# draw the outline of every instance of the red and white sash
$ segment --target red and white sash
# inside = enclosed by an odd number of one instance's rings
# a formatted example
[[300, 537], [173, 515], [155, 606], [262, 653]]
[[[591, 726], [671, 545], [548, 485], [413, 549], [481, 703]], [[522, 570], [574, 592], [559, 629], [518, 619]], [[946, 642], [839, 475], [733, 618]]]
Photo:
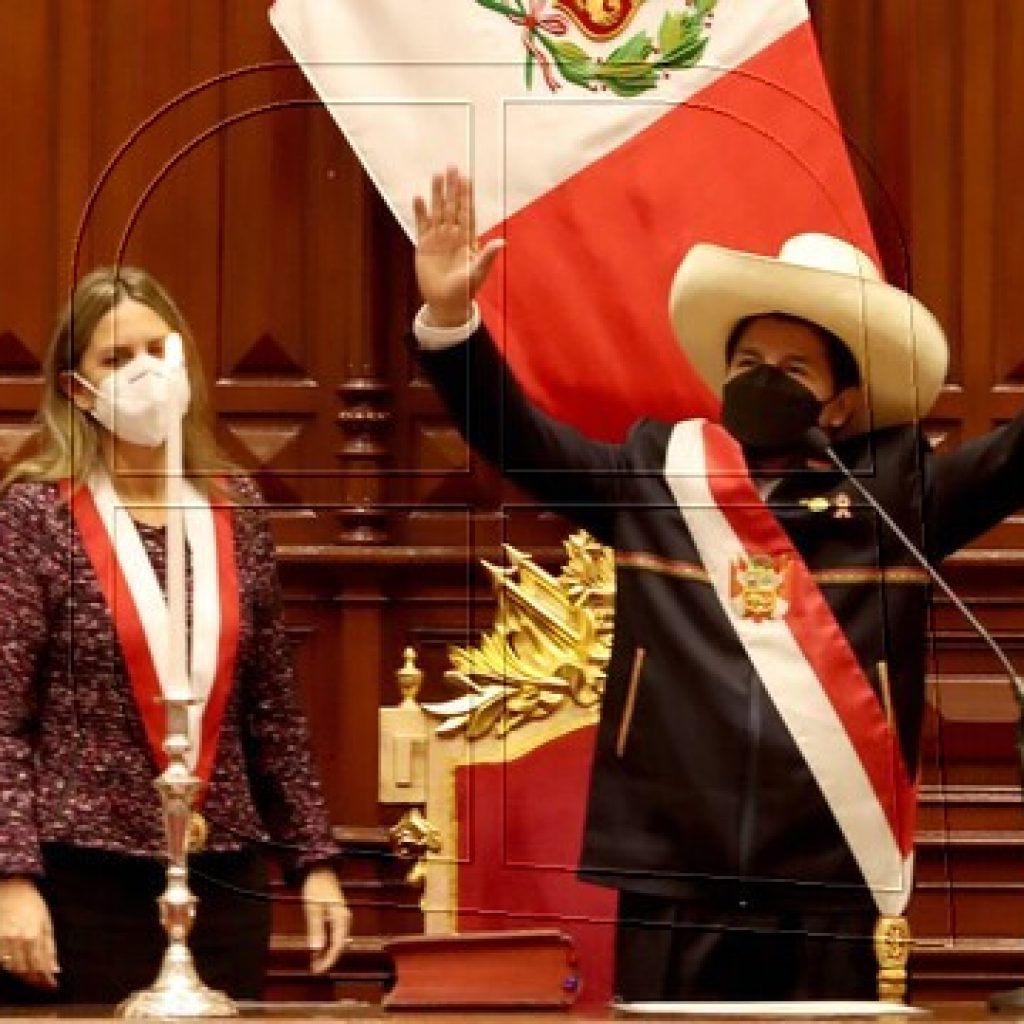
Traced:
[[[897, 738], [847, 638], [802, 559], [751, 481], [740, 446], [722, 427], [697, 419], [676, 424], [666, 453], [665, 476], [728, 619], [826, 799], [882, 915], [901, 915], [911, 894], [916, 791], [903, 762]], [[773, 606], [755, 596], [745, 606], [740, 582], [766, 583], [778, 582], [778, 600]]]
[[[61, 485], [112, 618], [151, 749], [161, 772], [166, 766], [165, 740], [166, 720], [162, 699], [168, 692], [167, 667], [169, 628], [167, 602], [131, 515], [121, 502], [107, 474], [95, 473], [85, 485], [74, 490], [68, 480]], [[231, 513], [229, 506], [211, 507], [206, 497], [185, 482], [185, 533], [191, 557], [192, 581], [191, 681], [194, 704], [189, 710], [190, 768], [205, 783], [210, 779], [226, 707], [233, 683], [239, 626], [239, 601]]]

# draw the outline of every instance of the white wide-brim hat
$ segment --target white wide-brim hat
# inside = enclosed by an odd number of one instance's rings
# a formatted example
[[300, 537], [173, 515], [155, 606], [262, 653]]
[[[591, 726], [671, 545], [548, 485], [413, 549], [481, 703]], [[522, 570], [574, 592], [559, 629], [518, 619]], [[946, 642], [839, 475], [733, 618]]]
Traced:
[[720, 396], [726, 373], [726, 344], [737, 323], [751, 316], [781, 313], [823, 326], [848, 346], [860, 370], [867, 406], [848, 427], [853, 432], [913, 422], [927, 414], [937, 398], [948, 367], [948, 344], [942, 328], [931, 312], [910, 294], [883, 281], [871, 258], [849, 243], [829, 235], [810, 233], [788, 239], [776, 259], [705, 243], [692, 246], [677, 270], [670, 293], [669, 313], [680, 345], [701, 378]]

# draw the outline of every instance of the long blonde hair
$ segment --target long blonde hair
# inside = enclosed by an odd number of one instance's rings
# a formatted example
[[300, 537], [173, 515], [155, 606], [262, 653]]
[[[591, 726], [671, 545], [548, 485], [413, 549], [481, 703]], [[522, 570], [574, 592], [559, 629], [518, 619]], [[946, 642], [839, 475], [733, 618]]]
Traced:
[[219, 449], [214, 436], [207, 392], [195, 339], [185, 319], [166, 290], [145, 270], [127, 266], [106, 266], [94, 270], [80, 280], [57, 323], [43, 365], [44, 374], [43, 393], [36, 419], [40, 439], [36, 453], [13, 466], [4, 478], [0, 491], [19, 480], [58, 480], [68, 478], [80, 485], [101, 461], [100, 428], [89, 414], [78, 408], [61, 387], [62, 375], [76, 371], [101, 319], [122, 302], [131, 299], [151, 309], [182, 337], [191, 394], [190, 406], [183, 420], [183, 459], [185, 472], [202, 491], [219, 490], [216, 479], [237, 473]]

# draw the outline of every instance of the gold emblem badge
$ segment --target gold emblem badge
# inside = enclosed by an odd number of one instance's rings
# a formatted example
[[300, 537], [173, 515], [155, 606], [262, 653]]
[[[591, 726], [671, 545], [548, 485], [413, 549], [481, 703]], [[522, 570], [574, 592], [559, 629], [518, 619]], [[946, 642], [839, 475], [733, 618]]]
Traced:
[[828, 498], [823, 496], [815, 496], [815, 497], [800, 499], [800, 504], [812, 512], [818, 513], [826, 511], [830, 508], [830, 503]]
[[784, 617], [789, 607], [789, 593], [791, 558], [786, 554], [775, 557], [768, 554], [755, 554], [747, 558], [734, 559], [730, 569], [730, 599], [734, 611], [743, 618], [757, 622]]
[[874, 935], [874, 947], [879, 968], [878, 973], [878, 994], [880, 1000], [894, 1002], [904, 1002], [906, 995], [907, 969], [911, 939], [910, 930], [906, 918], [900, 917], [883, 916], [878, 919]]
[[[833, 518], [838, 519], [852, 519], [852, 503], [849, 494], [840, 492], [835, 497]], [[800, 499], [800, 504], [812, 512], [818, 513], [827, 511], [833, 506], [828, 497], [821, 496]]]

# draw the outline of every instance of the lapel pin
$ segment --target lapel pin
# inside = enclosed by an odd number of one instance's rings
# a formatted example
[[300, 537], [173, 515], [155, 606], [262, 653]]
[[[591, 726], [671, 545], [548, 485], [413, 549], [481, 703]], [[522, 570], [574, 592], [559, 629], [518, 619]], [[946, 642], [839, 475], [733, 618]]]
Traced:
[[825, 512], [830, 506], [829, 499], [823, 496], [817, 496], [815, 497], [800, 499], [800, 504], [804, 505], [807, 509], [813, 512]]

